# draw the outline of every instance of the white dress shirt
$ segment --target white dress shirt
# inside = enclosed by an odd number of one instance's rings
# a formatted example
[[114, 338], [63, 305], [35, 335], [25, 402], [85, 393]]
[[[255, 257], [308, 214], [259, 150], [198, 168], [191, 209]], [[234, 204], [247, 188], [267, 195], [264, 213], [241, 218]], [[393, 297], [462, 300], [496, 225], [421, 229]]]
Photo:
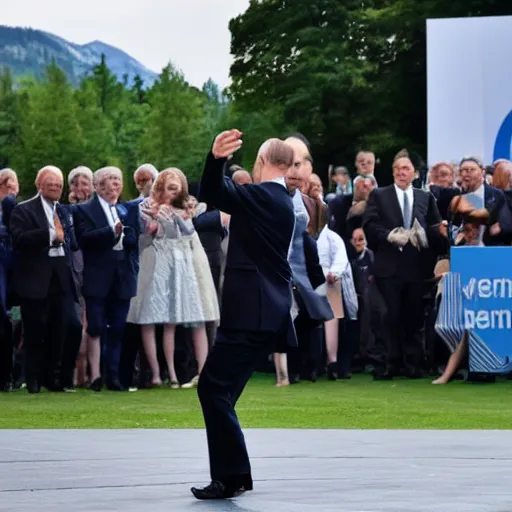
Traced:
[[414, 201], [414, 197], [413, 188], [411, 184], [405, 191], [401, 189], [395, 184], [394, 185], [401, 211], [402, 211], [402, 217], [404, 213], [404, 195], [407, 194], [409, 202], [411, 213], [411, 221], [414, 222], [412, 216]]
[[[115, 235], [115, 226], [120, 220], [115, 205], [112, 205], [100, 196], [98, 195], [99, 201], [103, 209], [108, 222]], [[112, 249], [118, 251], [123, 250], [123, 242], [124, 234], [122, 231], [119, 240]]]
[[478, 200], [478, 204], [473, 205], [477, 208], [484, 208], [485, 206], [485, 188], [483, 183], [480, 187], [473, 192], [467, 195], [473, 195]]
[[[57, 202], [52, 203], [41, 196], [40, 196], [44, 211], [48, 222], [49, 230], [49, 245], [52, 245], [56, 239], [56, 230], [55, 226], [54, 217], [56, 210]], [[49, 252], [49, 257], [58, 257], [65, 256], [65, 250], [63, 246], [58, 247], [50, 247]]]
[[339, 278], [346, 270], [349, 263], [345, 244], [342, 238], [336, 233], [325, 226], [322, 230], [318, 238], [317, 243], [319, 262], [323, 270], [325, 276], [330, 272], [334, 274]]

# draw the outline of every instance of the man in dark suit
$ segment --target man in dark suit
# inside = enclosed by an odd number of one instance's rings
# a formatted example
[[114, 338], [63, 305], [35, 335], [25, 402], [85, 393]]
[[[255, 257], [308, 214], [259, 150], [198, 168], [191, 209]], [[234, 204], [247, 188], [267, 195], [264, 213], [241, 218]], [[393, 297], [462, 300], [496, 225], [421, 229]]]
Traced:
[[224, 176], [223, 169], [226, 159], [241, 147], [241, 134], [238, 130], [231, 130], [218, 135], [207, 159], [200, 186], [200, 200], [212, 205], [231, 215], [229, 244], [222, 297], [221, 319], [216, 339], [200, 377], [198, 391], [206, 426], [210, 460], [211, 483], [204, 488], [191, 488], [192, 493], [199, 499], [221, 499], [230, 498], [253, 488], [250, 464], [244, 438], [235, 410], [237, 401], [259, 360], [275, 350], [280, 340], [287, 337], [288, 330], [293, 328], [291, 318], [291, 272], [287, 258], [294, 227], [294, 213], [291, 199], [284, 185], [284, 175], [293, 162], [293, 150], [280, 140], [272, 139], [263, 144], [258, 155], [258, 169], [253, 172], [255, 184], [239, 186]]
[[13, 210], [10, 224], [14, 252], [13, 265], [13, 288], [20, 300], [26, 353], [26, 377], [28, 392], [39, 393], [42, 384], [52, 391], [64, 391], [60, 378], [62, 351], [67, 328], [67, 310], [69, 303], [73, 303], [72, 278], [69, 262], [70, 241], [69, 234], [72, 229], [67, 215], [58, 203], [63, 189], [63, 176], [61, 170], [52, 166], [46, 166], [37, 173], [36, 184], [39, 194], [34, 198], [19, 204]]
[[12, 259], [12, 246], [10, 228], [10, 220], [12, 212], [16, 204], [16, 197], [19, 191], [19, 186], [16, 173], [11, 169], [1, 169], [0, 174], [0, 391], [10, 391], [12, 387], [13, 359], [13, 336], [11, 320], [8, 313], [12, 304], [11, 293]]
[[76, 234], [79, 245], [83, 252], [84, 265], [83, 276], [83, 294], [86, 306], [87, 332], [90, 337], [89, 346], [89, 361], [91, 369], [91, 390], [100, 392], [103, 384], [100, 368], [100, 337], [103, 337], [104, 348], [103, 353], [106, 372], [106, 383], [108, 390], [125, 391], [119, 379], [119, 370], [123, 332], [131, 298], [136, 294], [136, 272], [130, 252], [135, 249], [137, 242], [133, 227], [126, 224], [127, 210], [117, 203], [122, 187], [122, 173], [117, 167], [106, 167], [96, 171], [94, 175], [96, 193], [88, 203], [77, 205], [76, 216]]
[[436, 238], [441, 237], [439, 230], [441, 219], [433, 194], [422, 190], [412, 188], [415, 170], [407, 152], [402, 150], [395, 158], [393, 166], [394, 185], [374, 190], [369, 198], [363, 221], [363, 227], [370, 247], [375, 253], [374, 274], [378, 288], [385, 302], [387, 310], [383, 345], [386, 347], [385, 366], [376, 371], [375, 378], [386, 380], [398, 375], [403, 367], [407, 376], [411, 378], [421, 377], [420, 366], [423, 354], [423, 348], [419, 334], [423, 319], [422, 299], [423, 295], [423, 268], [422, 251], [428, 248]]
[[[220, 285], [222, 258], [222, 251], [221, 246], [223, 239], [227, 236], [227, 231], [223, 224], [223, 214], [217, 209], [210, 209], [193, 218], [194, 225], [207, 256], [215, 287], [218, 295], [220, 295]], [[216, 335], [216, 322], [207, 322], [207, 333], [209, 346], [212, 346]]]
[[293, 195], [292, 201], [296, 220], [294, 234], [288, 258], [292, 271], [293, 290], [298, 312], [294, 322], [298, 345], [297, 349], [288, 349], [288, 370], [290, 383], [297, 383], [300, 377], [315, 382], [323, 353], [323, 323], [333, 318], [333, 313], [327, 298], [318, 294], [315, 289], [326, 281], [319, 262], [316, 240], [311, 236], [318, 227], [316, 208], [308, 209], [308, 200], [313, 201], [314, 208], [317, 203], [300, 192], [308, 185], [312, 172], [312, 159], [307, 141], [302, 135], [295, 135], [286, 139], [285, 143], [291, 147], [294, 152], [294, 164], [287, 173], [285, 179], [288, 189]]
[[358, 175], [353, 182], [354, 194], [339, 195], [330, 201], [328, 208], [330, 221], [333, 229], [344, 240], [350, 260], [357, 256], [350, 241], [354, 230], [361, 227], [362, 223], [362, 219], [368, 198], [372, 190], [378, 187], [377, 182], [372, 174], [365, 176]]
[[445, 210], [446, 219], [458, 226], [462, 223], [462, 219], [451, 214], [449, 206], [453, 197], [462, 194], [466, 195], [475, 208], [486, 208], [490, 216], [490, 220], [483, 233], [483, 243], [487, 246], [509, 245], [512, 240], [512, 216], [506, 196], [502, 190], [489, 186], [485, 181], [485, 169], [482, 162], [473, 156], [462, 159], [459, 165], [459, 171], [463, 189], [453, 188], [445, 188], [434, 185], [429, 186], [431, 191], [437, 200], [439, 208]]

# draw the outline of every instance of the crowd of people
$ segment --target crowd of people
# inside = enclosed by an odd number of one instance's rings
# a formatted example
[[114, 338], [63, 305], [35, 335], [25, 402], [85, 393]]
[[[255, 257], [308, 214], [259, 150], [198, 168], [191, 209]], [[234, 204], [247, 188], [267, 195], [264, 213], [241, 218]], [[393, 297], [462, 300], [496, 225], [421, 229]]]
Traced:
[[[142, 164], [132, 175], [140, 197], [122, 202], [123, 173], [112, 165], [94, 171], [81, 165], [65, 175], [56, 166], [46, 165], [35, 175], [36, 197], [20, 202], [17, 175], [12, 169], [0, 170], [0, 386], [4, 392], [26, 387], [29, 393], [73, 391], [78, 387], [124, 391], [165, 386], [176, 389], [196, 387], [223, 313], [219, 306], [221, 293], [236, 297], [242, 307], [253, 310], [255, 297], [244, 294], [244, 280], [254, 277], [238, 269], [240, 277], [224, 285], [230, 233], [230, 215], [203, 201], [201, 188], [191, 195], [185, 174], [177, 168], [158, 170], [151, 164]], [[468, 339], [463, 328], [458, 339], [446, 339], [447, 324], [440, 321], [443, 276], [448, 274], [451, 245], [510, 245], [512, 241], [512, 215], [507, 191], [512, 187], [512, 162], [500, 161], [487, 168], [475, 157], [463, 158], [459, 164], [439, 163], [431, 167], [426, 184], [417, 184], [418, 173], [407, 151], [398, 152], [392, 164], [393, 186], [379, 187], [374, 175], [375, 154], [365, 150], [355, 157], [356, 176], [352, 180], [347, 167], [335, 168], [330, 175], [332, 192], [325, 194], [323, 182], [316, 173], [308, 141], [299, 133], [284, 140], [294, 156], [283, 180], [295, 210], [295, 224], [288, 259], [291, 271], [292, 315], [298, 347], [284, 338], [271, 356], [260, 361], [259, 370], [275, 372], [277, 387], [325, 378], [333, 381], [350, 378], [353, 372], [370, 372], [377, 381], [402, 376], [413, 379], [441, 373], [435, 384], [448, 383], [464, 365]], [[268, 140], [260, 149], [251, 172], [226, 162], [225, 179], [249, 188], [268, 158], [275, 158], [275, 144]], [[67, 201], [62, 202], [67, 181]]]

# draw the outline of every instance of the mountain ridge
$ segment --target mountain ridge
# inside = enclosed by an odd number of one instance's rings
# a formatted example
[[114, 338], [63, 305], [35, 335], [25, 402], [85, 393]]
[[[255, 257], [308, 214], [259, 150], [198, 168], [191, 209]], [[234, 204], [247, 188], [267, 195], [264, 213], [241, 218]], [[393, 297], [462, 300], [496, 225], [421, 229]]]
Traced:
[[28, 27], [13, 27], [5, 25], [0, 25], [0, 67], [4, 66], [11, 69], [15, 77], [33, 73], [39, 79], [43, 74], [46, 66], [54, 60], [65, 72], [72, 84], [77, 85], [83, 77], [89, 75], [95, 65], [100, 64], [103, 53], [109, 68], [119, 81], [123, 81], [125, 75], [128, 80], [128, 84], [132, 85], [136, 75], [141, 76], [145, 87], [151, 87], [158, 75], [121, 49], [99, 40], [95, 40], [85, 44], [74, 43], [52, 33]]

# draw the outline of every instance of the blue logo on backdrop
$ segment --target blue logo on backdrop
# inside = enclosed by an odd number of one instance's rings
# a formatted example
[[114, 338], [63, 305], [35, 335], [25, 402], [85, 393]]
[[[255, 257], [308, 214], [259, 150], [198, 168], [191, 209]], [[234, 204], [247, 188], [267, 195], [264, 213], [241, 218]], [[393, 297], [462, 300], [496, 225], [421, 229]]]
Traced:
[[451, 249], [452, 272], [460, 274], [464, 328], [469, 331], [469, 371], [489, 373], [507, 373], [512, 371], [512, 269], [510, 262], [512, 248], [504, 247], [463, 247]]
[[512, 110], [505, 118], [498, 132], [494, 147], [493, 160], [494, 161], [501, 158], [509, 160], [511, 159], [512, 152], [511, 148], [512, 144]]

